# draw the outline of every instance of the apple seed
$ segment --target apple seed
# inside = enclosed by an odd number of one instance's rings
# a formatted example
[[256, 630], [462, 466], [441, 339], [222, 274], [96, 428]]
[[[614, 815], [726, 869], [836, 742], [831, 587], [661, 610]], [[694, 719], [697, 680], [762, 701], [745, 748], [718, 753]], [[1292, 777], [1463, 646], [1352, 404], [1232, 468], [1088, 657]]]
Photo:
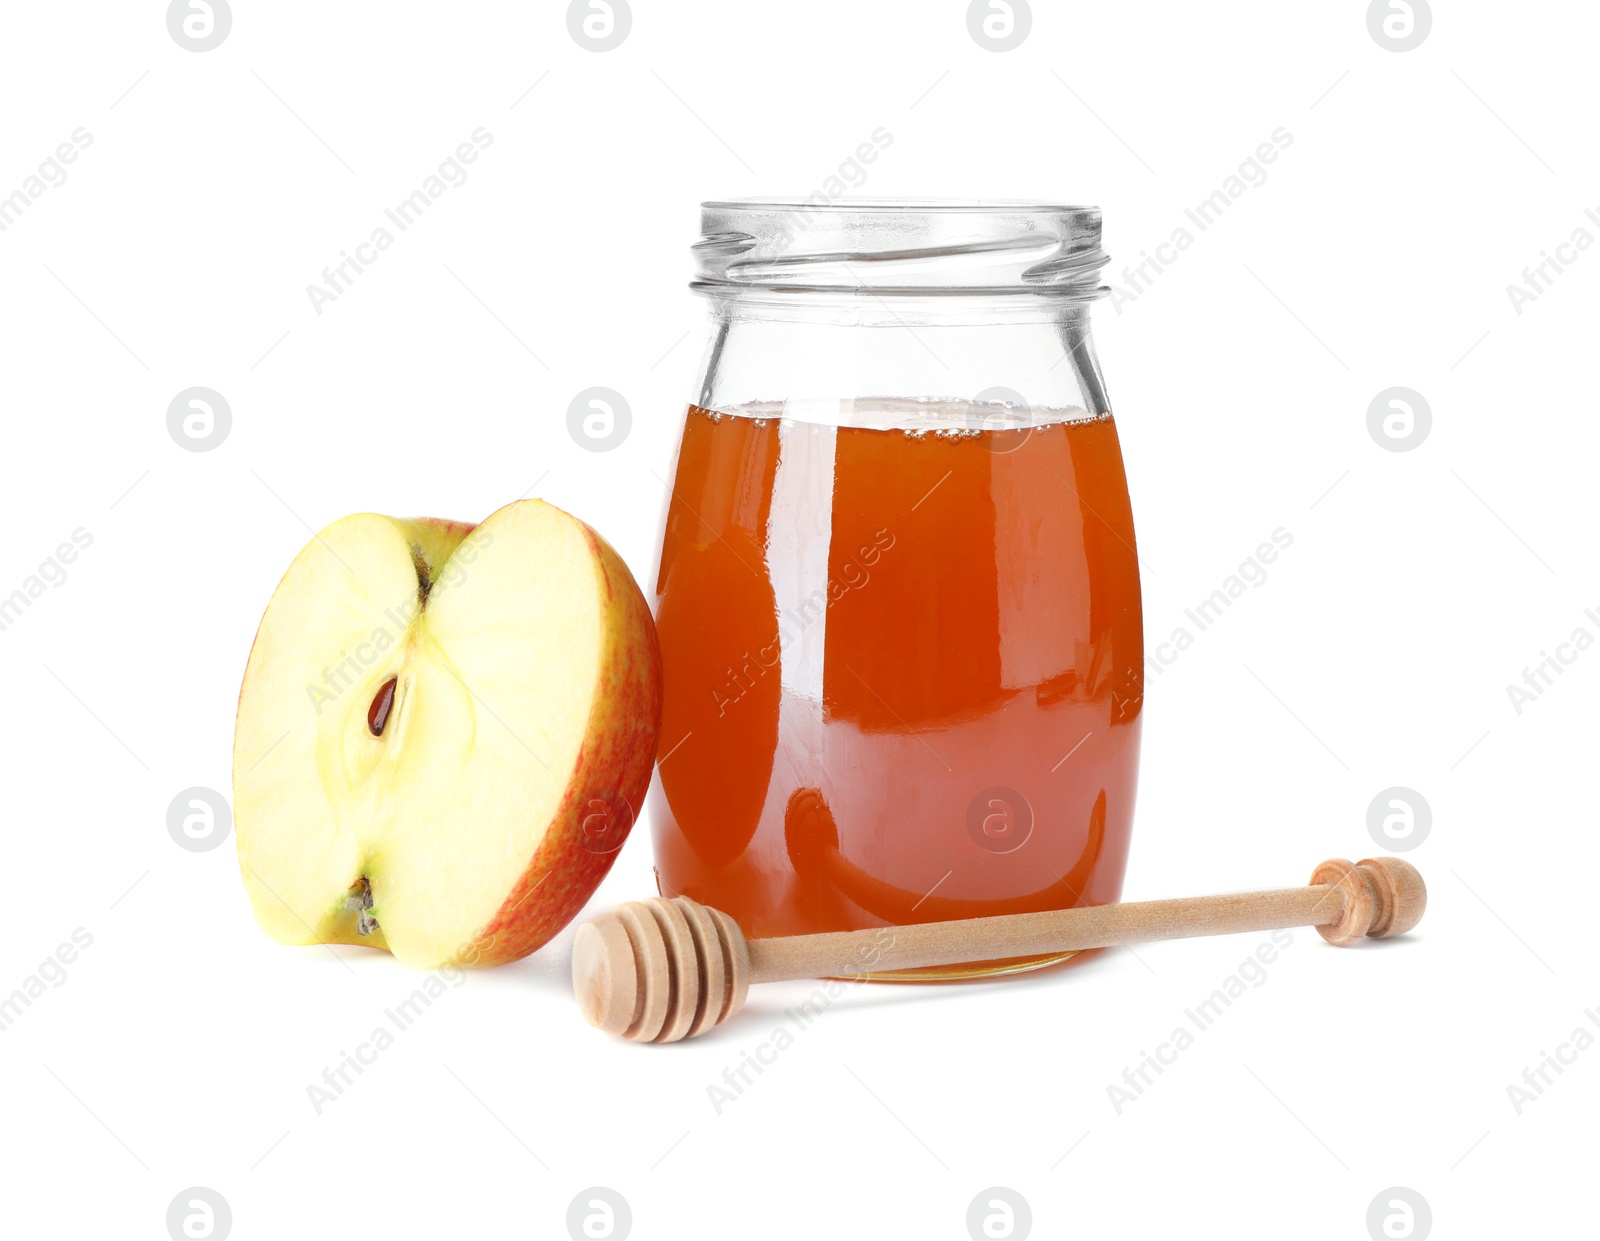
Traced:
[[382, 736], [392, 708], [398, 679], [391, 677], [379, 690], [369, 707], [367, 718], [370, 733], [375, 736]]

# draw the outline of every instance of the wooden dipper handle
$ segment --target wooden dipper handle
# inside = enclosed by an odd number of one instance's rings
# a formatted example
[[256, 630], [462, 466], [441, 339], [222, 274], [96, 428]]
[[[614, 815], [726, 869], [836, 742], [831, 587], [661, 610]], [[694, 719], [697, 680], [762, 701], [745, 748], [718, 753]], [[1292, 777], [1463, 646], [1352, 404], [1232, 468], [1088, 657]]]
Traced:
[[1349, 861], [1333, 858], [1318, 866], [1308, 887], [1248, 893], [1130, 903], [747, 941], [729, 916], [683, 897], [630, 902], [579, 927], [574, 946], [573, 981], [580, 1008], [590, 1024], [636, 1041], [669, 1042], [704, 1032], [742, 1007], [749, 983], [861, 974], [864, 960], [873, 972], [1044, 955], [1157, 940], [1313, 925], [1332, 944], [1346, 946], [1363, 937], [1385, 938], [1405, 933], [1419, 923], [1427, 903], [1424, 882], [1414, 867], [1396, 857]]

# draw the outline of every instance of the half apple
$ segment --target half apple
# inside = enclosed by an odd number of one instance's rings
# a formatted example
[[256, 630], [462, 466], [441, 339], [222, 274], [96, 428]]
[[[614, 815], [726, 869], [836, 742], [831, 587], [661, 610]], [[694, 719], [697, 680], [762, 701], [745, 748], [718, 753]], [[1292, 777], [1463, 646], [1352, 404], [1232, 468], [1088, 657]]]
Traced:
[[386, 949], [413, 966], [492, 965], [525, 956], [547, 941], [577, 913], [611, 866], [646, 792], [656, 750], [661, 708], [660, 660], [650, 610], [622, 559], [590, 526], [543, 502], [529, 499], [501, 508], [480, 524], [359, 514], [327, 526], [297, 556], [268, 605], [248, 661], [239, 701], [234, 749], [234, 816], [242, 876], [259, 924], [279, 942], [362, 944]]

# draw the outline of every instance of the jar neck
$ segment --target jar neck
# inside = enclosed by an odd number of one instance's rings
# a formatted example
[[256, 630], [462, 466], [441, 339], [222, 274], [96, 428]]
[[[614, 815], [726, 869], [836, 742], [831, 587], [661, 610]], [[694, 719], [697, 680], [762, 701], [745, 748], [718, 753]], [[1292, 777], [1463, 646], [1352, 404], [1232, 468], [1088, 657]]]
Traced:
[[695, 389], [695, 403], [705, 409], [731, 411], [756, 407], [804, 420], [849, 423], [857, 405], [913, 402], [953, 409], [969, 403], [1023, 404], [1039, 418], [1099, 416], [1111, 411], [1090, 330], [1089, 303], [1078, 299], [940, 293], [924, 295], [842, 295], [768, 290], [711, 296], [712, 335]]

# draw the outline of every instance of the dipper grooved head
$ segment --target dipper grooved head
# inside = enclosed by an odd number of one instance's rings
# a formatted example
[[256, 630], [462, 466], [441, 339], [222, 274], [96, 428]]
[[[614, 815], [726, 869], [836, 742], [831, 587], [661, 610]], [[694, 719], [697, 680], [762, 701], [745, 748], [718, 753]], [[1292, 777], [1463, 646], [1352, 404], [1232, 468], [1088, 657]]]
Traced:
[[591, 1025], [634, 1041], [670, 1042], [701, 1033], [736, 1013], [745, 1001], [749, 979], [749, 957], [743, 934], [729, 916], [683, 897], [655, 898], [625, 904], [580, 926], [575, 939], [572, 964], [574, 988], [581, 1012]]

